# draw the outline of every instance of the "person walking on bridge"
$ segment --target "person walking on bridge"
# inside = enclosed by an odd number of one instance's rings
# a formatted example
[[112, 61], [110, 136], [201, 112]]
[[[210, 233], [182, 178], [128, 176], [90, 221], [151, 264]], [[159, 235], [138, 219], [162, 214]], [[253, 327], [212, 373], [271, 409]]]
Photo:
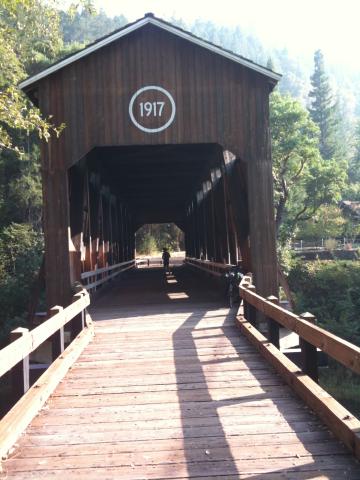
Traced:
[[167, 248], [163, 248], [162, 259], [165, 272], [165, 273], [169, 272], [169, 265], [170, 253], [169, 253]]

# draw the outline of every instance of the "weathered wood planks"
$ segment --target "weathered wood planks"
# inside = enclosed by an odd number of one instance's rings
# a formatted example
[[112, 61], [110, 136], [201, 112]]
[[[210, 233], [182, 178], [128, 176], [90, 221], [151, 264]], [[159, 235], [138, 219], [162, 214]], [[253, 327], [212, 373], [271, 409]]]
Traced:
[[[223, 309], [217, 292], [199, 284], [180, 270], [176, 275], [176, 283], [165, 283], [161, 273], [134, 272], [127, 285], [123, 282], [113, 289], [111, 296], [104, 296], [93, 309], [92, 316], [97, 318], [95, 339], [85, 350], [39, 415], [33, 421], [10, 458], [3, 464], [6, 478], [23, 479], [27, 478], [110, 479], [237, 479], [360, 479], [360, 468], [357, 462], [283, 382], [237, 331], [234, 320], [227, 309]], [[186, 292], [189, 298], [169, 301], [166, 294]], [[204, 302], [211, 294], [213, 301]]]

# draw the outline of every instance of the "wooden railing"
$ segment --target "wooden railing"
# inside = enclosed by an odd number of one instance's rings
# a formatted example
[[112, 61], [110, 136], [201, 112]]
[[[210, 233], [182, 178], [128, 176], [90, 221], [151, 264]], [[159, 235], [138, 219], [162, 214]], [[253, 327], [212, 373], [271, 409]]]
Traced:
[[[310, 314], [297, 315], [283, 308], [276, 304], [277, 298], [272, 296], [266, 299], [256, 293], [255, 286], [250, 283], [248, 278], [245, 278], [240, 285], [240, 295], [244, 302], [244, 316], [251, 324], [256, 325], [255, 317], [251, 311], [251, 307], [257, 311], [263, 313], [270, 321], [274, 321], [278, 324], [298, 334], [301, 339], [312, 346], [314, 351], [318, 348], [331, 357], [356, 373], [360, 375], [360, 348], [322, 328], [314, 324], [315, 317]], [[303, 370], [307, 373], [313, 373], [306, 371], [309, 363], [304, 359]], [[310, 349], [306, 344], [303, 347], [305, 358]]]
[[[285, 309], [278, 305], [278, 298], [272, 296], [265, 298], [258, 294], [250, 276], [245, 276], [239, 287], [239, 293], [242, 300], [236, 316], [236, 323], [240, 330], [284, 379], [289, 385], [317, 414], [333, 432], [356, 456], [360, 459], [360, 421], [317, 384], [317, 348], [356, 373], [360, 374], [360, 348], [316, 325], [314, 316], [308, 313], [297, 315]], [[279, 350], [278, 339], [278, 330], [280, 325], [298, 334], [300, 341], [302, 363], [301, 368], [296, 365]], [[213, 267], [208, 268], [208, 262], [192, 259], [186, 259], [186, 263], [218, 277], [219, 271], [212, 272]], [[267, 339], [257, 328], [258, 313], [267, 319], [269, 326]]]
[[[309, 375], [315, 374], [315, 380], [317, 380], [317, 349], [321, 350], [331, 357], [356, 373], [360, 374], [360, 348], [325, 330], [314, 324], [314, 317], [309, 314], [299, 316], [277, 305], [277, 298], [272, 296], [267, 299], [256, 293], [256, 288], [251, 283], [250, 277], [245, 277], [239, 287], [240, 296], [243, 301], [243, 306], [239, 310], [236, 320], [239, 327], [242, 332], [302, 399], [317, 413], [333, 432], [360, 459], [360, 421], [356, 418], [315, 382]], [[299, 335], [302, 352], [302, 370], [284, 355], [256, 329], [256, 312], [261, 312], [268, 320], [295, 332]]]
[[198, 259], [194, 258], [186, 257], [184, 261], [187, 265], [191, 266], [210, 274], [214, 276], [219, 277], [223, 276], [227, 271], [234, 266], [230, 264], [225, 264], [221, 263]]
[[[87, 290], [82, 290], [73, 296], [73, 302], [65, 308], [58, 306], [53, 307], [50, 311], [50, 318], [32, 330], [18, 328], [12, 332], [12, 342], [0, 351], [0, 377], [10, 371], [12, 375], [12, 383], [15, 387], [14, 400], [18, 400], [14, 407], [8, 412], [0, 422], [0, 457], [4, 457], [17, 438], [27, 426], [43, 405], [49, 396], [63, 378], [70, 367], [93, 336], [93, 328], [90, 317], [86, 315], [86, 308], [90, 303], [90, 298]], [[46, 340], [51, 340], [53, 362], [36, 382], [30, 387], [29, 377], [29, 355], [42, 345]], [[66, 349], [64, 343], [64, 328], [68, 324], [76, 336]]]
[[121, 273], [125, 272], [125, 271], [135, 267], [135, 260], [128, 260], [130, 261], [123, 262], [113, 265], [85, 272], [81, 273], [81, 279], [84, 283], [84, 288], [91, 293], [96, 290], [99, 286], [108, 281], [111, 280]]

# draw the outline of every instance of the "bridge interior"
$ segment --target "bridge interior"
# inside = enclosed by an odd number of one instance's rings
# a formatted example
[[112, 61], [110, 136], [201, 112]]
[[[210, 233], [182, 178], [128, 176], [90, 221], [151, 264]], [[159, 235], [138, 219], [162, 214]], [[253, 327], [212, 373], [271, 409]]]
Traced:
[[[69, 171], [70, 213], [71, 237], [75, 252], [73, 261], [75, 276], [79, 277], [79, 253], [81, 260], [81, 271], [89, 271], [132, 259], [134, 252], [134, 234], [144, 224], [173, 222], [184, 231], [187, 256], [202, 257], [213, 261], [235, 263], [242, 255], [247, 258], [246, 240], [248, 235], [248, 228], [245, 183], [245, 172], [241, 171], [240, 162], [228, 152], [224, 153], [219, 144], [191, 144], [185, 145], [159, 145], [119, 147], [112, 146], [95, 148]], [[233, 190], [237, 195], [234, 203]], [[237, 183], [234, 189], [231, 182]]]
[[239, 332], [235, 325], [234, 312], [224, 307], [222, 291], [206, 277], [194, 275], [187, 267], [177, 267], [168, 277], [159, 269], [142, 269], [129, 272], [92, 305], [90, 313], [95, 323], [95, 338], [85, 349], [60, 385], [20, 439], [10, 458], [4, 464], [5, 478], [28, 479], [68, 478], [107, 479], [249, 479], [360, 479], [359, 464], [299, 399]]

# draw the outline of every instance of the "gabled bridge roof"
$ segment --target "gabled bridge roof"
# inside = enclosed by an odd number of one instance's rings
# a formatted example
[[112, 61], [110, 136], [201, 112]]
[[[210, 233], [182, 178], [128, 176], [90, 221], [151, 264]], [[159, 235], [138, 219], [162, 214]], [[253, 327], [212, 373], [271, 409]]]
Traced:
[[44, 70], [30, 77], [19, 84], [20, 89], [26, 89], [45, 77], [58, 71], [82, 58], [127, 35], [150, 24], [186, 40], [190, 42], [224, 57], [236, 63], [240, 64], [269, 78], [271, 83], [275, 84], [281, 79], [281, 75], [270, 70], [252, 61], [203, 39], [196, 36], [189, 32], [182, 29], [151, 14], [146, 14], [144, 17], [119, 29], [104, 37], [103, 37], [77, 52], [60, 60]]

